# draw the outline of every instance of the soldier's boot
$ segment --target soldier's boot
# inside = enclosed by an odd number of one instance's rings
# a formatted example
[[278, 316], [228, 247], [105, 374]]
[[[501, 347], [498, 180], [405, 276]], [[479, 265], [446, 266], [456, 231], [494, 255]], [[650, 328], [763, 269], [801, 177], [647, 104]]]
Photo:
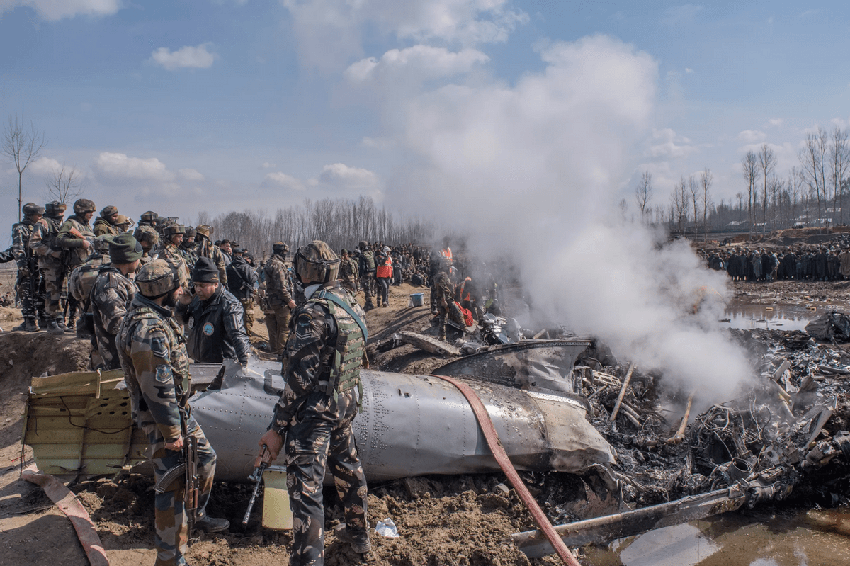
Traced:
[[205, 514], [198, 517], [194, 524], [196, 529], [209, 533], [213, 533], [225, 531], [229, 528], [229, 522], [227, 519], [210, 517], [209, 515]]
[[375, 308], [373, 303], [371, 297], [367, 297], [366, 300], [365, 307], [364, 305], [364, 310], [367, 311], [371, 310]]
[[64, 316], [60, 316], [56, 318], [56, 326], [64, 332], [72, 332], [72, 330], [65, 324], [64, 320]]
[[76, 327], [76, 312], [73, 312], [69, 314], [67, 325], [66, 325], [68, 329], [75, 329]]
[[[48, 320], [47, 325], [47, 332], [51, 334], [64, 334], [64, 329], [59, 327], [59, 324], [56, 318], [51, 320]], [[61, 325], [64, 327], [64, 323]]]
[[35, 317], [28, 317], [24, 322], [24, 330], [28, 332], [38, 332], [39, 330], [38, 326], [35, 321]]
[[353, 552], [360, 554], [364, 554], [369, 553], [371, 549], [371, 545], [368, 534], [368, 531], [364, 530], [361, 532], [352, 531], [345, 527], [335, 532], [340, 541], [349, 544]]

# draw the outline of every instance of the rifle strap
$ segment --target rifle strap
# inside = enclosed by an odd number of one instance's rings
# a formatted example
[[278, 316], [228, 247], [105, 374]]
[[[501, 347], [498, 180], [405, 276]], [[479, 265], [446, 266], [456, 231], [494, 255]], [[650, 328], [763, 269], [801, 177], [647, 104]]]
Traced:
[[318, 291], [314, 297], [317, 299], [325, 299], [337, 305], [350, 315], [358, 325], [363, 333], [364, 339], [364, 344], [368, 339], [368, 332], [364, 322], [354, 311], [348, 303], [329, 291], [323, 289]]

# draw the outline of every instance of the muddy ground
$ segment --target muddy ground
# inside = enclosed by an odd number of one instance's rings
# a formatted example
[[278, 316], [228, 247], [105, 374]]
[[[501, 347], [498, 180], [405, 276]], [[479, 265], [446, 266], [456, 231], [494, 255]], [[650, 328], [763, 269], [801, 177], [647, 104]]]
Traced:
[[[370, 485], [369, 510], [372, 523], [390, 517], [397, 524], [400, 538], [388, 539], [372, 534], [373, 552], [362, 559], [338, 543], [331, 532], [325, 541], [328, 565], [368, 564], [377, 566], [558, 564], [554, 557], [529, 560], [509, 540], [509, 534], [534, 528], [529, 515], [500, 474], [478, 476], [428, 477]], [[87, 368], [88, 344], [70, 335], [58, 336], [9, 332], [20, 320], [19, 312], [0, 306], [0, 466], [0, 564], [47, 566], [88, 563], [69, 522], [51, 503], [40, 489], [19, 479], [20, 469], [32, 463], [30, 450], [20, 447], [24, 401], [30, 377]], [[129, 566], [153, 564], [152, 481], [146, 476], [124, 472], [117, 477], [76, 483], [70, 486], [91, 514], [111, 564]], [[225, 536], [205, 535], [191, 546], [187, 558], [191, 564], [205, 566], [286, 564], [290, 536], [261, 530], [256, 517], [244, 531], [240, 525], [249, 495], [249, 485], [216, 483], [209, 511], [213, 516], [226, 516], [234, 527]], [[592, 481], [565, 474], [522, 474], [550, 518], [587, 518], [612, 512], [617, 505]], [[431, 331], [427, 289], [415, 289], [405, 285], [392, 288], [389, 307], [372, 310], [367, 316], [372, 343], [379, 343], [400, 330]], [[785, 283], [735, 284], [737, 301], [768, 305], [769, 301], [794, 303], [845, 304], [850, 294], [849, 283]], [[412, 373], [429, 373], [445, 362], [406, 345], [384, 352], [374, 352], [373, 368]], [[334, 490], [325, 490], [329, 506], [326, 527], [331, 531], [342, 519]], [[620, 564], [619, 559], [587, 548], [581, 554], [582, 564]], [[260, 349], [266, 337], [259, 310], [252, 342]], [[408, 309], [409, 293], [425, 291], [426, 306]], [[0, 293], [8, 283], [7, 273], [0, 271]], [[729, 554], [723, 564], [750, 564], [733, 560]], [[841, 563], [824, 559], [821, 564]]]

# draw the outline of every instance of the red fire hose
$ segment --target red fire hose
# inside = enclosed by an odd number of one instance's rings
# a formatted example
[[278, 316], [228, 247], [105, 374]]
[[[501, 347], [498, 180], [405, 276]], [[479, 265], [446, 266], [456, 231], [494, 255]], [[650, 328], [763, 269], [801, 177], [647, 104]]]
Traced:
[[432, 374], [433, 376], [444, 380], [455, 386], [465, 397], [469, 403], [484, 434], [486, 440], [497, 462], [515, 489], [537, 525], [549, 541], [563, 562], [569, 566], [580, 566], [556, 532], [546, 516], [522, 481], [504, 449], [493, 424], [485, 407], [473, 389], [466, 384], [447, 376]]

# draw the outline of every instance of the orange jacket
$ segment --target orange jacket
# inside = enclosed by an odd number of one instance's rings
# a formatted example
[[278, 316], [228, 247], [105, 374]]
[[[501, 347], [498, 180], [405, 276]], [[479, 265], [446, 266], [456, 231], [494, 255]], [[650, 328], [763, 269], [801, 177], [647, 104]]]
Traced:
[[391, 278], [393, 273], [392, 262], [392, 257], [388, 255], [385, 260], [383, 264], [377, 266], [376, 271], [376, 278]]

